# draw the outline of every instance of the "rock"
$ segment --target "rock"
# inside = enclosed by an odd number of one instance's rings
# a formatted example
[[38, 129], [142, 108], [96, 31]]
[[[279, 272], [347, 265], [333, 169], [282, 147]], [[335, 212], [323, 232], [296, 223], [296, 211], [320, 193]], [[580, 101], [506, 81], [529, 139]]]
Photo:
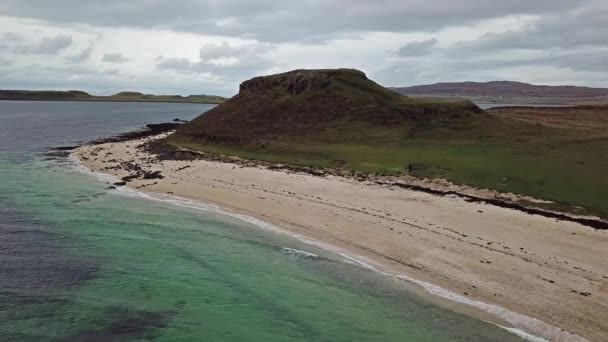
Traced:
[[76, 146], [63, 146], [55, 147], [51, 150], [60, 151], [70, 151], [75, 149], [81, 146], [77, 145], [74, 145]]
[[153, 172], [144, 172], [143, 177], [143, 179], [147, 179], [145, 180], [152, 179], [163, 179], [164, 177], [161, 173], [160, 171], [155, 171]]
[[146, 127], [147, 128], [156, 134], [158, 134], [170, 131], [175, 129], [181, 124], [179, 123], [162, 123], [158, 124], [147, 124]]
[[[286, 73], [268, 76], [255, 77], [240, 84], [240, 92], [247, 91], [252, 91], [263, 90], [281, 86], [289, 93], [295, 95], [315, 89], [322, 89], [326, 88], [334, 82], [333, 77], [326, 72], [320, 71], [294, 70], [294, 71]], [[364, 73], [357, 71], [366, 79], [367, 79]]]

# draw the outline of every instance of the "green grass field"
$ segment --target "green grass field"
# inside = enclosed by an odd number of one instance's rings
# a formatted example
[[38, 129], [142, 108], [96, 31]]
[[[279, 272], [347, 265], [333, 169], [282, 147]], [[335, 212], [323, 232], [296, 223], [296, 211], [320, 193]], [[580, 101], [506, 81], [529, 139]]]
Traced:
[[369, 174], [389, 175], [408, 174], [408, 165], [413, 164], [412, 175], [420, 177], [444, 178], [459, 184], [527, 195], [560, 203], [583, 207], [604, 217], [608, 216], [608, 137], [585, 137], [585, 133], [560, 130], [541, 130], [538, 134], [525, 136], [531, 132], [522, 132], [520, 137], [496, 137], [485, 139], [426, 137], [412, 139], [398, 145], [314, 143], [315, 140], [294, 142], [274, 142], [263, 146], [236, 146], [217, 144], [199, 144], [189, 141], [169, 140], [174, 144], [200, 151], [239, 156], [245, 158], [321, 168], [340, 168], [354, 172]]

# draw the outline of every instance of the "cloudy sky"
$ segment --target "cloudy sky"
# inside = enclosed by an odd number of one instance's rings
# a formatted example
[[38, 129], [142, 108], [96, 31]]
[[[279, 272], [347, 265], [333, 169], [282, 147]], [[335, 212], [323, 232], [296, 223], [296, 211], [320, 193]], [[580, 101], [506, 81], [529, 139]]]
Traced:
[[256, 75], [275, 73], [298, 68], [322, 68], [349, 67], [363, 70], [371, 78], [386, 86], [402, 86], [449, 81], [467, 81], [512, 80], [544, 84], [569, 84], [608, 87], [608, 0], [332, 0], [52, 0], [0, 0], [0, 89], [81, 89], [101, 95], [127, 90], [161, 93], [234, 95], [241, 81]]

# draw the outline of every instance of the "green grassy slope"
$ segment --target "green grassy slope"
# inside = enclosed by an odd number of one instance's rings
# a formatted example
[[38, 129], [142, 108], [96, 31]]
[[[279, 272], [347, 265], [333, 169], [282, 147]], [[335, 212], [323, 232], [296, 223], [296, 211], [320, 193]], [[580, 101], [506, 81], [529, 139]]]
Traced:
[[[447, 178], [457, 183], [523, 194], [586, 208], [608, 218], [608, 134], [604, 131], [548, 127], [481, 111], [468, 101], [451, 102], [403, 97], [368, 80], [355, 70], [320, 70], [270, 76], [243, 83], [239, 95], [187, 124], [167, 140], [171, 144], [199, 150], [254, 159], [325, 168], [339, 168], [353, 172], [383, 174], [406, 174], [411, 171], [414, 176]], [[331, 81], [327, 84], [323, 82], [328, 76]]]

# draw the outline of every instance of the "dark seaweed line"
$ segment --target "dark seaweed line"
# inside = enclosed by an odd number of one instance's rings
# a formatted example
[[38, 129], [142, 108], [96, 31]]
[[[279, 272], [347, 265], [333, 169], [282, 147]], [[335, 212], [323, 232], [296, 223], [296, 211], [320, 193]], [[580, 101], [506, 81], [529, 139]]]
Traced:
[[540, 209], [527, 207], [519, 204], [497, 199], [485, 198], [461, 193], [454, 191], [448, 191], [438, 190], [416, 185], [411, 185], [400, 183], [387, 183], [376, 180], [376, 184], [394, 186], [410, 190], [418, 191], [440, 196], [444, 196], [453, 195], [465, 199], [465, 201], [472, 203], [484, 203], [503, 208], [506, 208], [520, 211], [532, 215], [538, 215], [549, 218], [553, 218], [559, 220], [578, 223], [599, 230], [608, 230], [608, 222], [602, 220], [587, 218], [575, 217], [560, 213], [542, 210]]

